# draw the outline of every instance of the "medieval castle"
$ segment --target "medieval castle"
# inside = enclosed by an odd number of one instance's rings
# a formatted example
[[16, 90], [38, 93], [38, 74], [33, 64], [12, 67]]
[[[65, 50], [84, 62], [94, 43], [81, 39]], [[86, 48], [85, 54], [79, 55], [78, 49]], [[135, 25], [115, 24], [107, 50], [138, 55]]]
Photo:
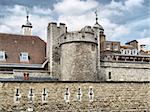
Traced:
[[150, 51], [146, 51], [143, 47], [145, 45], [138, 45], [138, 41], [134, 40], [128, 42], [124, 45], [120, 45], [120, 42], [114, 41], [107, 41], [104, 32], [104, 28], [98, 23], [98, 19], [96, 14], [96, 22], [94, 26], [85, 26], [80, 31], [68, 32], [66, 25], [62, 22], [58, 27], [57, 23], [52, 22], [48, 24], [47, 31], [47, 43], [38, 37], [32, 35], [32, 25], [29, 21], [29, 17], [28, 14], [26, 24], [22, 26], [23, 35], [10, 34], [0, 33], [0, 105], [0, 112], [25, 112], [30, 111], [43, 112], [76, 112], [80, 111], [89, 112], [149, 112], [150, 110], [150, 68]]
[[[150, 81], [150, 51], [144, 51], [142, 44], [140, 49], [137, 40], [134, 40], [127, 43], [123, 46], [120, 45], [120, 42], [114, 41], [107, 41], [105, 36], [103, 26], [99, 25], [97, 15], [96, 18], [96, 22], [94, 26], [86, 26], [79, 31], [73, 32], [68, 32], [65, 24], [61, 23], [59, 27], [57, 24], [52, 22], [48, 24], [47, 31], [47, 44], [37, 36], [32, 36], [32, 24], [28, 21], [29, 16], [27, 16], [26, 24], [22, 26], [23, 35], [4, 34], [0, 33], [0, 73], [9, 76], [5, 78], [14, 78], [14, 80], [20, 78], [24, 76], [23, 74], [27, 73], [31, 77], [48, 77], [52, 80], [69, 81]], [[2, 79], [4, 75], [1, 75]]]

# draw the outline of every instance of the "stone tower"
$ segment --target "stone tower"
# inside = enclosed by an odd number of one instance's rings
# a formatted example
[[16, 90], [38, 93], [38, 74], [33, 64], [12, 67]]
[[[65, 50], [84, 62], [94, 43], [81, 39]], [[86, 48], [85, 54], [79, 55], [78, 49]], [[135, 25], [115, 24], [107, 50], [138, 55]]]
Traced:
[[61, 71], [61, 80], [66, 81], [95, 81], [98, 79], [97, 70], [97, 53], [98, 47], [97, 43], [97, 39], [92, 28], [89, 26], [87, 26], [85, 27], [79, 31], [75, 32], [70, 32], [65, 34], [60, 37], [60, 49], [61, 55], [60, 59]]
[[59, 79], [59, 80], [68, 81], [92, 81], [103, 80], [103, 75], [101, 74], [100, 63], [100, 45], [101, 47], [100, 39], [105, 38], [104, 35], [104, 30], [102, 26], [98, 24], [97, 12], [96, 15], [96, 23], [92, 29], [91, 26], [86, 26], [79, 31], [73, 32], [67, 32], [66, 24], [60, 23], [59, 28], [56, 23], [49, 23], [48, 27], [47, 36], [47, 57], [49, 62], [48, 64], [48, 68], [51, 75], [52, 76]]
[[24, 25], [22, 25], [22, 31], [23, 35], [32, 35], [32, 25], [30, 21], [29, 23], [29, 17], [28, 12], [27, 10], [27, 14], [26, 19], [27, 17], [26, 24]]
[[100, 65], [101, 67], [100, 63], [101, 65], [100, 60], [101, 54], [100, 56], [101, 46], [102, 42], [105, 41], [104, 29], [103, 28], [98, 22], [98, 18], [97, 11], [95, 11], [96, 17], [96, 22], [94, 26], [93, 27], [95, 38], [97, 38], [97, 50], [98, 48], [97, 57], [97, 68], [98, 76], [98, 80], [104, 80], [105, 78], [103, 73], [105, 73], [101, 70]]
[[50, 75], [55, 77], [59, 79], [60, 79], [60, 53], [59, 42], [59, 38], [61, 35], [66, 33], [66, 28], [65, 24], [61, 23], [60, 24], [58, 28], [57, 23], [54, 23], [52, 22], [48, 24], [47, 33], [47, 57], [49, 62], [48, 65], [48, 69], [50, 73]]

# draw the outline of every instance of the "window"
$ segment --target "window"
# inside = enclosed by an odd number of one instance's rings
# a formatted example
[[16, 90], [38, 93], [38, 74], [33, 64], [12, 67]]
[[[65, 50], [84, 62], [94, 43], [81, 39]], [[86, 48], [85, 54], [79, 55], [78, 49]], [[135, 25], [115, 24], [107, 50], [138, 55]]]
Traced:
[[70, 95], [69, 88], [66, 88], [64, 98], [65, 102], [69, 102]]
[[78, 88], [77, 99], [79, 101], [81, 101], [82, 93], [81, 88]]
[[132, 55], [137, 55], [138, 53], [137, 49], [132, 49]]
[[113, 50], [117, 51], [118, 49], [118, 45], [113, 45]]
[[120, 49], [121, 54], [125, 54], [125, 50], [124, 49]]
[[94, 99], [94, 95], [93, 88], [91, 87], [89, 87], [89, 93], [88, 91], [89, 96], [89, 100], [91, 103]]
[[130, 55], [131, 54], [131, 50], [130, 49], [126, 49], [126, 54]]
[[29, 61], [29, 57], [27, 52], [22, 52], [20, 55], [20, 61], [24, 62]]
[[109, 72], [108, 77], [110, 80], [111, 78], [111, 72]]
[[42, 100], [43, 104], [45, 102], [47, 102], [48, 93], [46, 89], [44, 88], [43, 92], [42, 93]]
[[16, 88], [14, 96], [14, 99], [15, 103], [20, 103], [21, 95], [21, 94], [18, 88]]
[[110, 50], [110, 43], [106, 43], [106, 50]]
[[93, 51], [95, 51], [95, 46], [96, 45], [92, 44], [91, 49]]
[[34, 98], [33, 90], [32, 87], [29, 91], [28, 98], [29, 101], [32, 102], [33, 102]]
[[0, 51], [0, 61], [5, 61], [6, 60], [5, 53], [4, 51]]

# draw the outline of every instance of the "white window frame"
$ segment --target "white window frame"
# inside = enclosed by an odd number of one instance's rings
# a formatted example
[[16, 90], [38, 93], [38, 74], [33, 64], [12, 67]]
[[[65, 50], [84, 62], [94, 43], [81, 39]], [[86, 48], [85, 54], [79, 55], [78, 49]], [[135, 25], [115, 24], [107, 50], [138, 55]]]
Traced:
[[119, 47], [118, 45], [114, 45], [113, 48], [114, 51], [118, 51]]
[[20, 61], [23, 62], [28, 62], [29, 60], [29, 56], [27, 52], [21, 52], [20, 55]]
[[0, 59], [0, 61], [6, 61], [5, 51], [0, 51], [0, 58], [1, 56], [3, 57], [1, 58]]
[[125, 49], [120, 48], [122, 49], [120, 49], [121, 54], [125, 54]]
[[132, 55], [137, 55], [138, 54], [138, 50], [136, 49], [132, 49]]

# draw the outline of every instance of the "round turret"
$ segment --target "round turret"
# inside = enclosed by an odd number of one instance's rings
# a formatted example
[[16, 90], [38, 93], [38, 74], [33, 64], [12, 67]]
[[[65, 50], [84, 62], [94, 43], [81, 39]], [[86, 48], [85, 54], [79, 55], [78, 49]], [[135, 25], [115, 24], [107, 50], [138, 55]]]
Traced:
[[96, 40], [92, 29], [90, 28], [92, 27], [84, 27], [81, 31], [68, 33], [65, 34], [60, 37], [60, 45], [61, 57], [60, 61], [61, 69], [61, 80], [68, 81], [96, 81], [97, 77], [97, 66], [96, 68], [97, 62], [97, 38]]

